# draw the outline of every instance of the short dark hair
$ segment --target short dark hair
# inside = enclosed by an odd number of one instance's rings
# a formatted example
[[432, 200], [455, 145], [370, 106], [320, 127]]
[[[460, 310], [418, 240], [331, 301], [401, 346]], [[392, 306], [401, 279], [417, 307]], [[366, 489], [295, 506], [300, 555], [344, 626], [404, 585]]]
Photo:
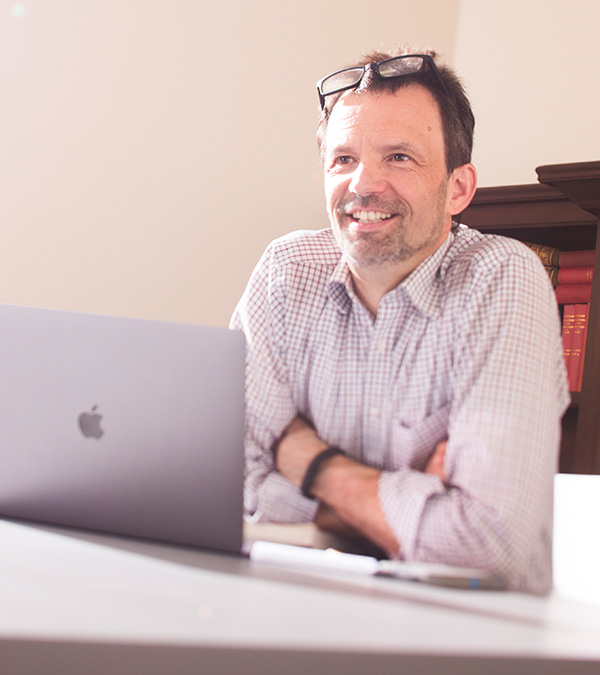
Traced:
[[[373, 52], [366, 54], [356, 62], [346, 67], [353, 67], [379, 63], [393, 57], [411, 53], [428, 54], [433, 58], [449, 95], [442, 90], [438, 78], [429, 66], [417, 73], [401, 77], [381, 78], [371, 71], [367, 71], [355, 93], [386, 91], [394, 93], [401, 88], [413, 84], [419, 84], [428, 90], [436, 101], [442, 121], [444, 138], [447, 172], [451, 173], [454, 169], [471, 161], [475, 120], [471, 106], [462, 83], [453, 69], [445, 64], [438, 64], [436, 52], [429, 50], [422, 51], [400, 47], [391, 53]], [[325, 138], [328, 122], [333, 108], [345, 91], [327, 97], [321, 115], [317, 135], [319, 150], [323, 158], [325, 149]]]

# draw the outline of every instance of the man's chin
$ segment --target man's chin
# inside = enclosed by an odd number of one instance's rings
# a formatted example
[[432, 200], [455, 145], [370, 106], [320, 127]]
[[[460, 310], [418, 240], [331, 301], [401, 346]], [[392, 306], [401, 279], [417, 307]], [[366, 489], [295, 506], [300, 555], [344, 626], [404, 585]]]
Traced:
[[357, 266], [365, 268], [402, 262], [408, 259], [414, 255], [414, 251], [407, 251], [403, 246], [393, 245], [389, 242], [362, 241], [350, 242], [346, 241], [342, 248], [343, 253], [347, 260]]

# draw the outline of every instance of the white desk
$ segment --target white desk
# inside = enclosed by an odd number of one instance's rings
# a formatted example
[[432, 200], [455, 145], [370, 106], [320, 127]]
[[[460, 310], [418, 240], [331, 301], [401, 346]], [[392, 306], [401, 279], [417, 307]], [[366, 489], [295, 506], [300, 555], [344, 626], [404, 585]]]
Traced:
[[469, 675], [473, 673], [600, 673], [600, 606], [572, 602], [555, 595], [545, 599], [515, 594], [444, 589], [381, 578], [336, 578], [280, 570], [233, 557], [0, 521], [0, 664], [7, 675], [38, 673], [67, 675], [71, 673], [99, 674], [276, 673], [286, 674], [419, 672]]

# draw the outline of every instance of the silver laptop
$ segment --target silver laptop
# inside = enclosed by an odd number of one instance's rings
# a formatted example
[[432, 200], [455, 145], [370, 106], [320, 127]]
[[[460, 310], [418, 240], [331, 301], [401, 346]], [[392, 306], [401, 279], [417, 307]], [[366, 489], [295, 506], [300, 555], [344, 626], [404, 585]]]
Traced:
[[242, 547], [244, 387], [244, 336], [228, 329], [120, 318], [6, 305], [0, 305], [0, 516], [11, 517], [190, 546], [239, 553]]

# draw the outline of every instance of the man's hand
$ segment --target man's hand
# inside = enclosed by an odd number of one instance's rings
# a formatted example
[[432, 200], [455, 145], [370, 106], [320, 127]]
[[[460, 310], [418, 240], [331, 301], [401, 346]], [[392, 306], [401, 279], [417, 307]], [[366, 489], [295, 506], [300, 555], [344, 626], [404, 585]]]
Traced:
[[328, 447], [317, 435], [314, 429], [303, 418], [297, 417], [292, 421], [278, 445], [276, 453], [276, 466], [279, 472], [298, 487], [300, 487], [304, 478], [307, 469], [314, 457]]
[[445, 471], [444, 466], [446, 449], [448, 441], [446, 440], [438, 443], [433, 453], [429, 459], [425, 469], [425, 473], [437, 475], [441, 478], [442, 482], [447, 483], [448, 477]]

